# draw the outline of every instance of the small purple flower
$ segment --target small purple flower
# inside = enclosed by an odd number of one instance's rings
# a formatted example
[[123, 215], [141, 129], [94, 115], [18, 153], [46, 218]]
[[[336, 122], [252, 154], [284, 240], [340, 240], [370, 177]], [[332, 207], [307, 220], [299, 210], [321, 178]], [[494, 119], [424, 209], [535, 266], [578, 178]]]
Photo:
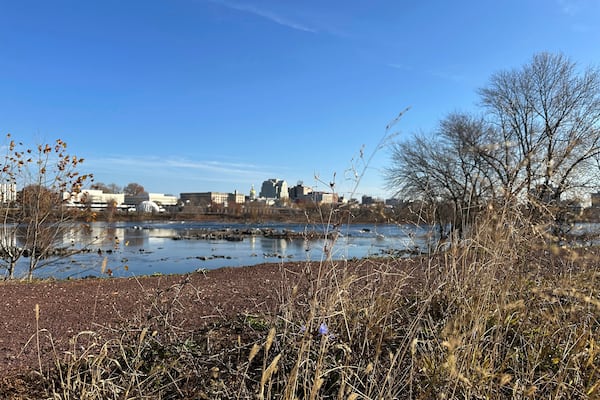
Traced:
[[319, 334], [322, 335], [328, 335], [329, 333], [328, 327], [327, 326], [325, 322], [322, 322], [319, 328]]

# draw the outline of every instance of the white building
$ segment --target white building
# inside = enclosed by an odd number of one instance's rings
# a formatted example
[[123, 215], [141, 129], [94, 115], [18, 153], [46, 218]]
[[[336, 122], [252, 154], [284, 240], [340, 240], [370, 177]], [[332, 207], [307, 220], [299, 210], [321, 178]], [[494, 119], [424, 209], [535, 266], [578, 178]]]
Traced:
[[178, 204], [178, 198], [172, 195], [159, 193], [143, 193], [139, 195], [124, 195], [124, 203], [131, 206], [137, 206], [146, 201], [152, 202], [162, 207], [166, 207], [175, 206]]
[[65, 192], [63, 195], [63, 199], [72, 205], [89, 206], [93, 208], [105, 208], [110, 204], [118, 207], [123, 205], [125, 195], [122, 193], [112, 194], [114, 193], [105, 193], [101, 190], [91, 189], [85, 189], [77, 193], [71, 193]]
[[335, 193], [319, 192], [312, 192], [309, 196], [311, 197], [313, 202], [317, 204], [332, 204], [337, 203], [338, 199], [338, 197]]
[[96, 210], [106, 209], [110, 205], [122, 209], [138, 208], [143, 202], [150, 202], [155, 204], [162, 210], [169, 207], [175, 206], [179, 203], [177, 197], [160, 193], [146, 193], [134, 196], [126, 195], [123, 193], [105, 193], [101, 190], [93, 189], [85, 189], [78, 193], [72, 193], [64, 192], [63, 199], [68, 205], [82, 208], [89, 207]]

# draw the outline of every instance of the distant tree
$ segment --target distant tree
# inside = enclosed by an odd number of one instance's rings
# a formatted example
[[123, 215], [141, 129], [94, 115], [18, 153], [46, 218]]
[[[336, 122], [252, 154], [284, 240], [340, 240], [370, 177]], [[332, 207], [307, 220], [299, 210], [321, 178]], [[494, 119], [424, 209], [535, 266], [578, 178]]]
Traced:
[[90, 189], [95, 190], [100, 190], [105, 193], [109, 193], [109, 190], [107, 185], [101, 182], [96, 182], [91, 185], [90, 184]]
[[138, 195], [145, 194], [146, 192], [143, 186], [137, 183], [129, 183], [124, 187], [123, 192], [128, 195]]
[[114, 183], [106, 184], [105, 184], [101, 182], [95, 182], [89, 187], [92, 189], [96, 190], [100, 190], [104, 193], [121, 193], [122, 190], [120, 186]]
[[111, 183], [107, 185], [106, 184], [107, 192], [105, 193], [110, 193], [114, 194], [118, 193], [122, 193], [123, 189], [118, 185], [115, 183]]
[[92, 179], [92, 175], [82, 175], [77, 171], [83, 159], [66, 153], [67, 144], [61, 140], [57, 140], [52, 144], [43, 144], [33, 148], [27, 148], [21, 143], [17, 143], [7, 134], [8, 142], [1, 166], [0, 181], [13, 187], [23, 187], [15, 201], [1, 203], [0, 210], [3, 222], [0, 241], [0, 256], [9, 279], [13, 278], [17, 261], [24, 256], [29, 256], [28, 269], [28, 279], [32, 279], [35, 271], [50, 263], [50, 256], [62, 242], [64, 234], [75, 226], [69, 223], [74, 221], [74, 211], [64, 205], [64, 193], [78, 194], [85, 182]]
[[448, 225], [460, 234], [474, 217], [485, 201], [493, 195], [493, 182], [489, 177], [482, 159], [477, 153], [472, 151], [470, 143], [476, 141], [485, 129], [483, 120], [463, 114], [451, 114], [439, 123], [437, 131], [431, 136], [417, 135], [403, 142], [397, 142], [392, 145], [392, 166], [387, 169], [386, 176], [388, 187], [393, 190], [405, 200], [418, 201], [433, 207], [437, 212], [428, 214], [433, 217], [433, 222], [438, 224], [440, 234], [445, 235], [444, 227]]

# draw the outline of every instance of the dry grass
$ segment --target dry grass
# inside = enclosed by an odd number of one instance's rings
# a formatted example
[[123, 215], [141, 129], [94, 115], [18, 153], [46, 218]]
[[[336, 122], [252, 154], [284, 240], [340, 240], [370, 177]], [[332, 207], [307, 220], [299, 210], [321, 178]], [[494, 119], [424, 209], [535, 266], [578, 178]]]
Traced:
[[81, 332], [72, 339], [72, 350], [65, 356], [56, 354], [56, 366], [43, 375], [42, 390], [49, 399], [467, 399], [583, 399], [600, 397], [600, 273], [596, 248], [571, 249], [551, 243], [542, 230], [516, 215], [495, 210], [471, 229], [467, 239], [453, 244], [448, 251], [422, 258], [363, 260], [355, 269], [338, 260], [307, 264], [304, 270], [279, 288], [280, 310], [276, 315], [244, 316], [193, 332], [177, 329], [177, 300], [165, 303], [156, 297], [150, 312], [109, 332]]

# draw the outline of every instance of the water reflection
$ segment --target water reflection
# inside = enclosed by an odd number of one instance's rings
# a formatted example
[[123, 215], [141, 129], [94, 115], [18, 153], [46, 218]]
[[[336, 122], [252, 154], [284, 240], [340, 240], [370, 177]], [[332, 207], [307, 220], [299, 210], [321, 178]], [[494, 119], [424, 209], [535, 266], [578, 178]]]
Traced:
[[126, 246], [143, 248], [145, 245], [144, 240], [148, 237], [143, 231], [131, 228], [124, 228], [123, 231], [123, 239]]
[[[66, 230], [59, 240], [62, 246], [89, 247], [91, 251], [55, 261], [53, 266], [39, 271], [38, 276], [54, 276], [58, 278], [75, 277], [90, 275], [99, 276], [102, 263], [106, 258], [106, 266], [114, 276], [126, 276], [159, 273], [183, 273], [201, 269], [208, 269], [230, 266], [252, 265], [263, 262], [275, 262], [312, 260], [361, 258], [385, 253], [395, 249], [401, 250], [419, 247], [425, 249], [429, 228], [406, 225], [351, 225], [340, 228], [337, 235], [328, 235], [327, 239], [307, 240], [301, 236], [293, 239], [258, 235], [244, 235], [240, 242], [216, 238], [198, 239], [210, 231], [248, 233], [254, 230], [267, 228], [280, 232], [286, 230], [299, 233], [312, 230], [324, 231], [324, 227], [313, 227], [300, 224], [267, 224], [253, 226], [242, 224], [177, 222], [136, 224], [130, 223], [92, 223], [85, 229]], [[24, 262], [17, 266], [17, 273], [24, 273]], [[0, 240], [13, 240], [1, 236]]]

